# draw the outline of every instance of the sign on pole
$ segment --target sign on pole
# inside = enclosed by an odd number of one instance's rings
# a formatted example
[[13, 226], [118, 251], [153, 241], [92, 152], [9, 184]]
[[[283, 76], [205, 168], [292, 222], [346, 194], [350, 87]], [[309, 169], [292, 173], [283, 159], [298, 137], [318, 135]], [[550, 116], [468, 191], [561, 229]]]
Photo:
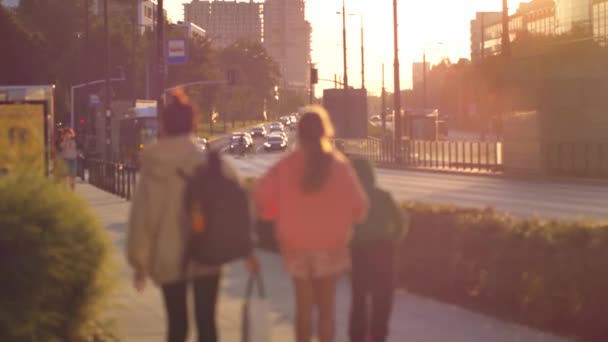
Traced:
[[169, 39], [168, 43], [167, 64], [171, 65], [182, 64], [187, 64], [187, 39]]

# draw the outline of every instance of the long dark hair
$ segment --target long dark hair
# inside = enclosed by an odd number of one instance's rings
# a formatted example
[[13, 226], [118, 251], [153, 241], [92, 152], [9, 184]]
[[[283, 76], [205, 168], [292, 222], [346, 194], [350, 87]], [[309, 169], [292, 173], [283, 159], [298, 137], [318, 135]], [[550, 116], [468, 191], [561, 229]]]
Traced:
[[319, 190], [323, 185], [328, 177], [333, 157], [331, 147], [328, 140], [333, 134], [333, 127], [325, 110], [320, 107], [310, 107], [301, 118], [298, 127], [298, 140], [301, 147], [305, 154], [305, 159], [304, 172], [301, 181], [302, 190], [305, 192], [314, 192]]

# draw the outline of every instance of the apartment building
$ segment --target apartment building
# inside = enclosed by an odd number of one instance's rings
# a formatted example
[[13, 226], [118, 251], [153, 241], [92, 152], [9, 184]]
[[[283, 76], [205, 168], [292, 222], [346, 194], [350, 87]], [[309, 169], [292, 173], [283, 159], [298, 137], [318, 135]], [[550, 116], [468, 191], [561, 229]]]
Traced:
[[218, 0], [214, 1], [198, 0], [193, 0], [189, 3], [184, 4], [184, 18], [185, 22], [191, 22], [206, 31], [207, 36], [216, 47], [223, 48], [241, 39], [246, 39], [258, 42], [262, 42], [263, 36], [263, 21], [262, 4], [253, 1], [243, 2]]
[[312, 27], [305, 17], [305, 0], [266, 0], [264, 7], [264, 45], [272, 58], [278, 62], [282, 76], [282, 87], [304, 91], [309, 88], [311, 58], [311, 45]]
[[[591, 33], [596, 40], [605, 46], [608, 36], [607, 28], [608, 8], [608, 0], [533, 0], [527, 3], [522, 3], [515, 14], [509, 17], [510, 36], [513, 41], [519, 33], [525, 32], [536, 35], [557, 35], [566, 34], [574, 31]], [[502, 22], [484, 24], [483, 33], [485, 55], [495, 55], [501, 53]], [[478, 33], [471, 28], [471, 54], [473, 61], [478, 55], [480, 50], [476, 47], [480, 45]]]
[[471, 20], [470, 24], [471, 42], [471, 61], [476, 62], [484, 57], [483, 56], [482, 50], [485, 54], [485, 49], [484, 42], [485, 44], [484, 29], [486, 27], [495, 24], [501, 20], [502, 14], [501, 12], [477, 12], [475, 19]]

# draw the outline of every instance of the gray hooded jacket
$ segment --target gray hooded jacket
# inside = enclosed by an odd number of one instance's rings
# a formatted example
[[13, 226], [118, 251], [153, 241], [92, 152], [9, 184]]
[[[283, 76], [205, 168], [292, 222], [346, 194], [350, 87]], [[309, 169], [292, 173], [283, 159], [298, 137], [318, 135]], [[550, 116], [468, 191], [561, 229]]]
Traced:
[[[195, 167], [206, 162], [205, 154], [189, 134], [163, 139], [143, 151], [140, 176], [132, 202], [127, 240], [127, 258], [133, 268], [147, 273], [157, 284], [161, 285], [189, 279], [196, 276], [219, 272], [218, 268], [191, 266], [184, 275], [182, 265], [187, 235], [186, 224], [186, 212], [184, 208], [184, 188], [186, 183], [177, 171], [181, 170], [187, 174], [191, 174]], [[227, 165], [223, 165], [228, 174], [236, 175]]]

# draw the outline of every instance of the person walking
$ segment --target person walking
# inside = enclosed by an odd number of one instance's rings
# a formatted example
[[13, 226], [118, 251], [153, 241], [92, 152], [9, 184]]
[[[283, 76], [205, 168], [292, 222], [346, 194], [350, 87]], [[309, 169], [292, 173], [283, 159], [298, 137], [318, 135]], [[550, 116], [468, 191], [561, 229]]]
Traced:
[[[216, 309], [221, 271], [220, 267], [203, 266], [189, 262], [184, 266], [188, 234], [187, 223], [190, 214], [185, 203], [185, 192], [186, 182], [183, 177], [184, 174], [192, 175], [197, 167], [207, 163], [206, 155], [196, 143], [193, 132], [197, 115], [185, 95], [179, 95], [166, 107], [162, 116], [162, 135], [158, 142], [143, 149], [140, 177], [132, 202], [127, 239], [127, 258], [134, 271], [134, 286], [139, 291], [143, 291], [149, 277], [161, 288], [168, 322], [167, 342], [184, 342], [188, 337], [187, 289], [192, 284], [194, 295], [194, 308], [199, 342], [215, 342], [219, 340], [216, 322]], [[236, 178], [236, 172], [222, 162], [221, 167], [225, 175]], [[218, 157], [216, 162], [221, 163]]]
[[350, 165], [343, 155], [332, 149], [329, 139], [333, 134], [333, 128], [325, 109], [310, 106], [299, 122], [297, 148], [285, 156], [258, 181], [254, 194], [257, 209], [261, 219], [275, 221], [277, 238], [285, 269], [291, 276], [294, 282], [296, 311], [295, 333], [297, 342], [311, 342], [313, 309], [318, 309], [319, 342], [333, 342], [335, 337], [335, 290], [338, 277], [350, 268], [348, 244], [353, 224], [364, 220], [367, 210], [367, 198]]
[[71, 190], [75, 190], [75, 179], [77, 172], [77, 161], [78, 153], [76, 139], [76, 134], [72, 128], [67, 128], [62, 131], [59, 146], [60, 144], [60, 155], [66, 166], [68, 170], [67, 178], [68, 184]]
[[390, 318], [393, 305], [393, 299], [395, 290], [397, 249], [405, 233], [406, 221], [406, 212], [399, 208], [391, 194], [377, 187], [373, 167], [366, 159], [353, 159], [352, 164], [369, 199], [370, 206], [367, 218], [364, 222], [355, 225], [351, 246], [352, 260], [352, 301], [349, 333], [351, 342], [385, 342], [388, 336]]

